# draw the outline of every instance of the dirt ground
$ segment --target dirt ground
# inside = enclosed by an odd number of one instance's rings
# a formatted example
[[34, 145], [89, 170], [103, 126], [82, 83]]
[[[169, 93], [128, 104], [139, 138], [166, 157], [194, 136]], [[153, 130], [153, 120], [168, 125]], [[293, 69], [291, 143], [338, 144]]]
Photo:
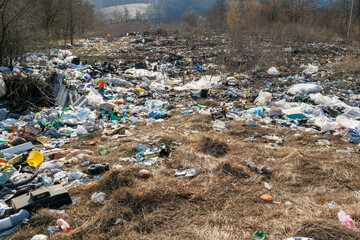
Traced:
[[[49, 239], [250, 239], [254, 231], [264, 231], [269, 240], [300, 236], [323, 240], [330, 239], [360, 239], [358, 234], [341, 225], [337, 217], [337, 211], [326, 206], [333, 200], [341, 207], [358, 223], [360, 219], [360, 211], [358, 207], [360, 183], [359, 153], [354, 152], [351, 156], [336, 153], [336, 149], [355, 146], [341, 141], [338, 136], [326, 137], [314, 134], [289, 130], [283, 127], [274, 125], [252, 127], [243, 125], [243, 122], [232, 121], [224, 132], [212, 130], [210, 117], [206, 115], [182, 115], [177, 111], [172, 117], [162, 122], [155, 122], [151, 128], [139, 123], [131, 136], [115, 139], [94, 134], [71, 144], [68, 147], [93, 149], [95, 153], [91, 161], [123, 165], [122, 169], [109, 171], [96, 183], [77, 187], [70, 190], [74, 203], [66, 211], [66, 215], [60, 215], [44, 209], [35, 214], [30, 224], [14, 235], [11, 239], [30, 239], [33, 235], [45, 233], [48, 226], [55, 225], [56, 218], [63, 217], [74, 229], [67, 233], [58, 233]], [[155, 146], [165, 143], [174, 147], [173, 157], [162, 159], [160, 163], [148, 168], [152, 174], [149, 179], [141, 179], [137, 173], [141, 168], [130, 163], [122, 162], [118, 158], [132, 157], [136, 152], [137, 143]], [[95, 138], [108, 149], [115, 146], [119, 147], [103, 157], [97, 152], [97, 146], [91, 147], [85, 146], [82, 141]], [[257, 165], [262, 164], [270, 168], [270, 173], [263, 175], [258, 174], [247, 167], [243, 161], [247, 159], [253, 161]], [[179, 167], [182, 169], [195, 168], [198, 176], [191, 178], [175, 178], [173, 169]], [[95, 191], [102, 191], [109, 195], [109, 202], [104, 205], [92, 202], [90, 198]], [[284, 138], [283, 145], [275, 144], [261, 136], [274, 135]], [[331, 142], [329, 147], [315, 145], [318, 139], [327, 139]], [[264, 194], [269, 194], [274, 198], [273, 202], [267, 202], [260, 198]], [[255, 137], [255, 142], [243, 142], [247, 137]], [[273, 188], [269, 191], [265, 188], [263, 182], [267, 182]], [[117, 225], [113, 225], [118, 218], [124, 219]], [[180, 142], [179, 146], [170, 144]]]

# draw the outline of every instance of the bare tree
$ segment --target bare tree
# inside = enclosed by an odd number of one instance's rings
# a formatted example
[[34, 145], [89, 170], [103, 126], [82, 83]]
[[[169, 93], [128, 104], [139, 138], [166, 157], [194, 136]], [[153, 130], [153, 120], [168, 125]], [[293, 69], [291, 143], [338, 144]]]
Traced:
[[1, 20], [0, 25], [0, 29], [1, 33], [0, 38], [0, 64], [3, 64], [4, 59], [4, 55], [8, 44], [8, 48], [11, 47], [8, 42], [9, 38], [11, 34], [10, 30], [12, 27], [27, 9], [33, 1], [31, 0], [22, 1], [10, 0], [1, 0], [0, 3], [0, 16]]
[[46, 0], [39, 0], [39, 7], [41, 12], [43, 16], [43, 20], [46, 33], [48, 39], [52, 38], [51, 37], [51, 33], [55, 24], [56, 24], [56, 21], [60, 21], [60, 19], [59, 19], [64, 13], [65, 2], [61, 0], [50, 0], [52, 1]]
[[130, 16], [129, 15], [129, 9], [126, 7], [124, 7], [124, 21], [129, 21]]

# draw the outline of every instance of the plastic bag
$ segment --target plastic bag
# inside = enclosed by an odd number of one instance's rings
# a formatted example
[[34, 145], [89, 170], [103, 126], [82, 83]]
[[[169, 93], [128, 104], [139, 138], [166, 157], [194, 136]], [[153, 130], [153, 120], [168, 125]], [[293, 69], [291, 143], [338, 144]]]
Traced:
[[0, 75], [0, 97], [3, 97], [6, 93], [6, 88], [5, 81], [4, 83], [1, 73]]
[[213, 124], [213, 128], [219, 130], [225, 130], [226, 128], [226, 126], [224, 122], [220, 120], [215, 120]]
[[84, 135], [88, 134], [88, 132], [83, 126], [79, 125], [76, 130], [77, 135]]
[[88, 102], [89, 105], [96, 106], [96, 107], [103, 103], [104, 101], [103, 102], [103, 97], [92, 88], [91, 88], [89, 93], [86, 98], [87, 98]]
[[287, 92], [293, 95], [299, 94], [302, 95], [306, 95], [312, 93], [317, 93], [321, 91], [322, 89], [322, 87], [315, 84], [304, 83], [300, 84], [297, 84], [291, 87]]
[[261, 106], [268, 105], [271, 100], [272, 96], [272, 94], [268, 92], [265, 92], [261, 91], [258, 96], [255, 100], [254, 103], [259, 106]]
[[308, 65], [304, 71], [303, 72], [303, 73], [308, 74], [310, 75], [315, 73], [318, 72], [319, 68], [320, 67], [310, 64], [308, 64]]
[[46, 235], [44, 235], [40, 234], [42, 235], [37, 235], [33, 236], [31, 240], [47, 240], [48, 239]]
[[275, 68], [277, 67], [272, 67], [268, 69], [267, 73], [273, 76], [278, 76], [279, 75], [279, 71]]
[[94, 192], [96, 193], [92, 194], [91, 199], [94, 202], [104, 204], [107, 202], [108, 202], [107, 197], [107, 195], [105, 193], [101, 192]]

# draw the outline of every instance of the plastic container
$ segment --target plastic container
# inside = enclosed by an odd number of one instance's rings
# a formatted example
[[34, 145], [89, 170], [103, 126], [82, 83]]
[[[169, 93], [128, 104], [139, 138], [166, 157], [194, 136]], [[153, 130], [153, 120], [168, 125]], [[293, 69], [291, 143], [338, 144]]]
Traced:
[[57, 225], [62, 229], [68, 231], [72, 230], [71, 229], [70, 225], [64, 220], [61, 218], [57, 220]]
[[354, 221], [351, 218], [351, 217], [342, 210], [341, 209], [338, 213], [338, 218], [341, 223], [348, 228], [356, 232], [360, 232], [359, 231], [355, 225]]
[[26, 161], [30, 166], [37, 167], [44, 161], [44, 157], [42, 153], [37, 151], [34, 151], [30, 152], [27, 160]]

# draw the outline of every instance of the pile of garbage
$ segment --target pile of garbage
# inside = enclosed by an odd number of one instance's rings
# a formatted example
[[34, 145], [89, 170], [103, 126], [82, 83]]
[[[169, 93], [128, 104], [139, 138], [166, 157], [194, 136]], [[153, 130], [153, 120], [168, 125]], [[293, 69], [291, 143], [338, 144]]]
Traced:
[[[210, 62], [221, 52], [206, 56], [192, 56], [193, 52], [178, 48], [176, 55], [164, 53], [162, 49], [169, 45], [173, 39], [152, 39], [138, 35], [124, 37], [118, 41], [127, 44], [121, 51], [138, 48], [153, 56], [157, 53], [156, 60], [149, 57], [137, 62], [130, 62], [121, 59], [111, 63], [84, 61], [68, 50], [52, 49], [48, 53], [28, 54], [11, 69], [6, 67], [0, 67], [0, 93], [2, 97], [0, 112], [0, 158], [1, 172], [0, 209], [1, 217], [7, 217], [0, 221], [0, 237], [8, 236], [20, 230], [19, 225], [30, 217], [31, 213], [41, 208], [59, 209], [65, 205], [72, 205], [72, 199], [67, 190], [83, 184], [89, 184], [100, 179], [101, 175], [112, 168], [108, 163], [94, 164], [89, 160], [94, 151], [63, 148], [70, 142], [77, 141], [80, 137], [100, 131], [105, 138], [116, 139], [122, 136], [131, 136], [134, 129], [141, 124], [151, 128], [154, 123], [164, 121], [179, 113], [185, 118], [189, 115], [207, 115], [212, 121], [213, 130], [226, 131], [228, 124], [237, 122], [252, 127], [265, 127], [269, 125], [276, 125], [295, 130], [315, 133], [327, 136], [337, 135], [343, 141], [360, 146], [360, 93], [356, 90], [346, 90], [336, 91], [338, 82], [330, 82], [325, 71], [320, 71], [321, 67], [312, 64], [304, 65], [301, 72], [283, 77], [281, 69], [272, 66], [264, 74], [264, 80], [258, 79], [251, 74], [227, 73], [220, 72], [220, 67]], [[137, 155], [120, 160], [145, 168], [156, 165], [163, 158], [170, 158], [174, 149], [166, 145], [152, 146], [137, 144]], [[49, 234], [60, 230], [71, 231], [71, 227], [62, 219], [57, 219], [58, 226], [49, 227]], [[196, 169], [175, 170], [175, 177], [197, 177]], [[105, 41], [101, 39], [81, 41], [82, 48], [100, 47]], [[108, 199], [101, 193], [96, 193], [92, 198], [94, 202], [104, 202]], [[266, 136], [275, 144], [282, 144], [282, 139], [275, 136]], [[101, 155], [106, 155], [110, 151], [101, 145], [97, 147]], [[143, 178], [147, 178], [152, 174], [144, 168], [140, 174]], [[204, 105], [204, 100], [215, 102], [215, 106]], [[95, 141], [85, 141], [84, 145], [97, 145]], [[256, 233], [252, 239], [261, 239], [261, 233]], [[114, 53], [111, 47], [103, 51]], [[257, 172], [266, 171], [255, 166]], [[345, 219], [347, 214], [343, 214], [338, 218]], [[79, 165], [88, 170], [78, 170]], [[254, 137], [245, 141], [257, 141]], [[352, 154], [351, 148], [344, 153]], [[40, 236], [33, 239], [47, 239]]]

